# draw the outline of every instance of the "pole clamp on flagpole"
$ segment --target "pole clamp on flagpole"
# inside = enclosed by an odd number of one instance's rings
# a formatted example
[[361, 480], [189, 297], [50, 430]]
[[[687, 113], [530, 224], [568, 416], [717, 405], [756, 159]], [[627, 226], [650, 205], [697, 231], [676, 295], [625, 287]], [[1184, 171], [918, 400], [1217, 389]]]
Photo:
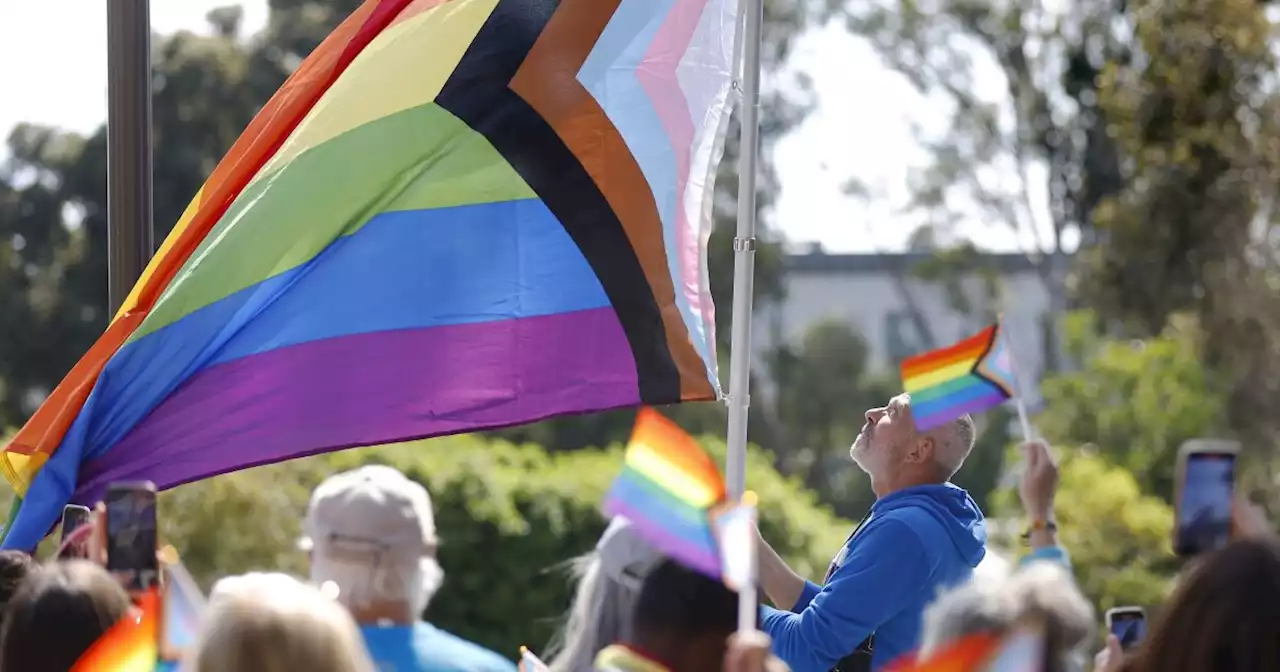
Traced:
[[736, 252], [756, 251], [756, 237], [744, 238], [735, 237], [733, 240], [733, 250]]
[[[724, 394], [722, 398], [726, 406], [732, 406], [734, 403], [734, 397], [728, 394]], [[749, 408], [750, 400], [750, 395], [748, 394], [743, 396], [745, 403], [741, 406]]]

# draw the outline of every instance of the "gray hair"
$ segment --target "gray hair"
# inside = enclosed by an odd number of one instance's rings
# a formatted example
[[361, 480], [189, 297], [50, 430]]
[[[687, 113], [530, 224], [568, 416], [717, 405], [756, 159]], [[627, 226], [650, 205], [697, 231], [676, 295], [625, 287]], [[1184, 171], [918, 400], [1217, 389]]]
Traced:
[[988, 633], [1000, 636], [1007, 634], [1027, 618], [1043, 620], [1045, 628], [1047, 670], [1082, 669], [1082, 662], [1094, 625], [1094, 609], [1079, 590], [1070, 573], [1058, 564], [1046, 561], [1036, 561], [1018, 571], [1003, 582], [983, 581], [971, 582], [944, 594], [925, 611], [921, 655], [924, 659], [949, 642], [971, 634]]
[[935, 458], [944, 476], [949, 479], [958, 472], [973, 449], [976, 442], [976, 426], [972, 416], [966, 414], [954, 421], [934, 430], [937, 443], [936, 454]]
[[568, 566], [577, 584], [577, 590], [565, 624], [548, 647], [548, 666], [551, 672], [594, 672], [596, 655], [604, 648], [618, 642], [629, 640], [632, 633], [634, 607], [639, 594], [638, 588], [611, 578], [603, 569], [599, 554], [592, 551], [570, 562]]

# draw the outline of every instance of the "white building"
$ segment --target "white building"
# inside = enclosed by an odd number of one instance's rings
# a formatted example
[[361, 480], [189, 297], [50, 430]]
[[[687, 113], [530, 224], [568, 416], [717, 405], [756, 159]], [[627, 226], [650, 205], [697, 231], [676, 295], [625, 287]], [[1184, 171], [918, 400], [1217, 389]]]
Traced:
[[[753, 347], [756, 360], [780, 342], [797, 343], [812, 326], [831, 320], [846, 323], [865, 338], [869, 347], [872, 368], [884, 372], [894, 371], [902, 358], [928, 349], [909, 307], [914, 304], [938, 346], [948, 345], [983, 329], [989, 308], [1001, 313], [1016, 359], [1022, 389], [1035, 389], [1045, 367], [1048, 333], [1045, 326], [1051, 303], [1048, 289], [1031, 258], [1018, 254], [983, 255], [976, 265], [985, 270], [965, 273], [956, 285], [973, 310], [968, 314], [958, 310], [945, 282], [931, 282], [919, 278], [920, 266], [934, 257], [927, 253], [883, 254], [828, 254], [816, 252], [788, 256], [784, 278], [785, 299], [775, 305], [760, 307], [755, 316]], [[992, 288], [1004, 304], [988, 306]], [[1040, 396], [1028, 394], [1026, 400], [1034, 408]]]

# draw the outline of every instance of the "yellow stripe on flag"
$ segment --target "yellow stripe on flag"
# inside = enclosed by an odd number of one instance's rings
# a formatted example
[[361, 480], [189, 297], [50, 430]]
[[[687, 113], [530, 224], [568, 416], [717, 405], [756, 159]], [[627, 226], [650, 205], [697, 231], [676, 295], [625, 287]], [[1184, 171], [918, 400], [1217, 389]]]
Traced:
[[634, 442], [628, 449], [626, 463], [630, 466], [664, 487], [681, 499], [691, 505], [703, 508], [708, 507], [717, 502], [719, 493], [698, 479], [692, 477], [686, 472], [674, 466], [651, 448], [641, 442]]
[[304, 152], [353, 129], [399, 112], [433, 102], [497, 5], [498, 0], [472, 0], [464, 3], [444, 3], [386, 29], [355, 58], [341, 77], [333, 84], [281, 148], [254, 178], [255, 182], [274, 172]]
[[203, 186], [196, 194], [155, 255], [152, 257], [142, 275], [138, 280], [114, 317], [113, 321], [137, 307], [141, 290], [154, 274], [161, 260], [167, 256], [180, 238], [185, 230], [193, 221], [202, 204], [203, 196], [205, 190]]
[[920, 391], [939, 384], [962, 377], [972, 371], [977, 359], [970, 359], [909, 378], [904, 381], [904, 390], [909, 393]]

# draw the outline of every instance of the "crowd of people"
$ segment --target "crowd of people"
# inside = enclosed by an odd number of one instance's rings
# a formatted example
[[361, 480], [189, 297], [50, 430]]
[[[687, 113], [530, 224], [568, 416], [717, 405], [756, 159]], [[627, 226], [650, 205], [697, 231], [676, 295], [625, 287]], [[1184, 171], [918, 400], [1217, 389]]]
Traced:
[[[571, 561], [576, 592], [559, 634], [544, 653], [549, 672], [756, 672], [766, 670], [809, 672], [915, 669], [974, 634], [1003, 637], [1032, 622], [1041, 634], [1043, 672], [1093, 669], [1103, 672], [1263, 671], [1280, 668], [1280, 549], [1261, 510], [1239, 500], [1234, 515], [1235, 541], [1191, 561], [1143, 640], [1126, 649], [1114, 635], [1098, 639], [1097, 613], [1072, 579], [1070, 555], [1058, 540], [1053, 514], [1059, 469], [1051, 448], [1041, 440], [1026, 443], [1019, 491], [1026, 518], [1026, 554], [1017, 568], [974, 576], [987, 554], [986, 522], [977, 504], [951, 481], [974, 446], [974, 424], [968, 416], [926, 432], [915, 428], [908, 395], [866, 412], [866, 422], [850, 453], [854, 462], [869, 476], [878, 500], [837, 553], [821, 585], [796, 574], [762, 537], [757, 544], [760, 591], [774, 606], [761, 606], [757, 631], [739, 632], [737, 592], [656, 552], [626, 519], [613, 519], [593, 552]], [[200, 672], [305, 670], [309, 672], [514, 672], [517, 662], [430, 625], [431, 604], [446, 575], [436, 560], [437, 538], [430, 496], [423, 487], [389, 466], [368, 466], [330, 477], [315, 490], [305, 516], [300, 546], [310, 557], [306, 580], [269, 571], [225, 578], [213, 586], [194, 646], [179, 667]], [[97, 542], [85, 558], [39, 563], [24, 552], [0, 552], [0, 672], [66, 672], [115, 623], [135, 609], [129, 591], [104, 568], [105, 547]], [[102, 528], [101, 508], [88, 525]]]

